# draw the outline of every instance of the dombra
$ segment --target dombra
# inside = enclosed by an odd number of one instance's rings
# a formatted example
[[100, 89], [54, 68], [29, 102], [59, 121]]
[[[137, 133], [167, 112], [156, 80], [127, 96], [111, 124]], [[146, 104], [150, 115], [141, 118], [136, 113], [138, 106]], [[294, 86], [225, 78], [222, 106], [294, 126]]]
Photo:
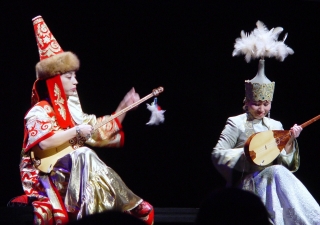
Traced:
[[[34, 164], [34, 166], [42, 172], [46, 173], [50, 173], [52, 171], [53, 167], [60, 158], [66, 155], [75, 150], [69, 142], [67, 142], [55, 148], [44, 150], [43, 150], [37, 145], [30, 150], [30, 155], [31, 159]], [[164, 91], [164, 87], [158, 87], [157, 89], [153, 89], [151, 93], [143, 98], [127, 107], [116, 113], [112, 115], [105, 120], [100, 123], [97, 124], [93, 127], [95, 132], [96, 130], [102, 126], [106, 124], [119, 116], [135, 107], [152, 97], [157, 96]]]
[[[250, 136], [247, 140], [244, 146], [244, 151], [247, 158], [250, 162], [259, 166], [266, 166], [274, 161], [278, 156], [290, 139], [291, 135], [290, 130], [269, 130], [262, 132], [256, 133]], [[300, 125], [303, 128], [311, 124], [319, 119], [320, 115], [315, 117]]]

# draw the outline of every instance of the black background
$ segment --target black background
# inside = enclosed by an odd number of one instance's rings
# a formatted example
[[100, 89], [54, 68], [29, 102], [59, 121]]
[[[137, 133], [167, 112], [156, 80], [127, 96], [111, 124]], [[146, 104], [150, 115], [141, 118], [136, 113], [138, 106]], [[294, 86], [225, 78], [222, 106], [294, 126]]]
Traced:
[[[319, 114], [320, 110], [319, 102], [320, 2], [316, 1], [163, 1], [13, 1], [0, 3], [1, 17], [0, 67], [1, 79], [1, 122], [0, 205], [4, 206], [12, 197], [22, 194], [18, 165], [23, 135], [23, 118], [30, 105], [31, 88], [35, 78], [35, 64], [39, 61], [39, 57], [31, 19], [41, 14], [49, 28], [63, 49], [75, 52], [81, 60], [81, 67], [77, 75], [79, 83], [78, 89], [84, 111], [98, 116], [112, 113], [127, 92], [133, 86], [142, 98], [160, 85], [166, 90], [158, 97], [158, 104], [165, 110], [165, 123], [158, 126], [145, 126], [151, 116], [144, 103], [127, 115], [123, 124], [126, 134], [124, 147], [120, 149], [95, 149], [100, 157], [117, 172], [134, 192], [157, 207], [198, 207], [202, 199], [213, 189], [224, 186], [224, 181], [211, 164], [210, 154], [228, 117], [242, 113], [242, 103], [244, 96], [244, 80], [253, 78], [257, 72], [258, 60], [246, 63], [243, 57], [232, 57], [233, 45], [241, 30], [249, 32], [255, 28], [257, 20], [264, 22], [269, 29], [279, 26], [284, 28], [280, 40], [288, 32], [286, 44], [296, 52], [281, 62], [273, 58], [266, 60], [266, 76], [277, 84], [272, 105], [271, 117], [282, 122], [286, 130], [296, 123], [300, 124]], [[320, 184], [317, 180], [320, 168], [319, 145], [320, 123], [316, 122], [306, 128], [298, 139], [301, 152], [301, 167], [295, 174], [304, 184], [315, 198], [320, 201]]]

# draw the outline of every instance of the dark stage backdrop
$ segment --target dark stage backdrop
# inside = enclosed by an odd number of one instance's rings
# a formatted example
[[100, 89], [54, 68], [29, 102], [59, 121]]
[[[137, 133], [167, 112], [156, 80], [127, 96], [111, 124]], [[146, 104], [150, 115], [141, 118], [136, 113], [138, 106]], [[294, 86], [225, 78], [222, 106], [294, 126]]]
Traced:
[[[273, 59], [266, 59], [266, 73], [269, 79], [277, 83], [271, 113], [272, 118], [281, 121], [287, 130], [295, 123], [301, 124], [320, 113], [319, 99], [320, 1], [243, 1], [189, 1], [12, 1], [8, 3], [0, 2], [1, 20], [0, 64], [1, 72], [1, 151], [0, 178], [1, 182], [0, 205], [4, 206], [12, 197], [22, 194], [18, 167], [23, 133], [23, 118], [30, 105], [31, 88], [35, 78], [35, 65], [39, 59], [31, 18], [41, 15], [57, 40], [65, 51], [70, 50], [76, 53], [81, 61], [81, 67], [77, 75], [79, 83], [78, 89], [84, 111], [101, 115], [112, 113], [130, 88], [134, 87], [141, 97], [150, 93], [154, 87], [163, 86], [165, 90], [158, 98], [159, 105], [165, 110], [165, 123], [158, 126], [147, 126], [150, 114], [144, 103], [128, 114], [123, 124], [126, 135], [125, 146], [120, 149], [95, 149], [104, 162], [117, 171], [126, 183], [134, 192], [158, 207], [198, 207], [202, 199], [212, 190], [224, 186], [225, 182], [211, 164], [210, 154], [228, 117], [242, 113], [242, 103], [244, 96], [244, 80], [253, 78], [257, 72], [258, 60], [246, 63], [243, 57], [232, 57], [233, 45], [241, 30], [249, 32], [255, 28], [257, 20], [263, 21], [269, 29], [279, 26], [284, 28], [280, 39], [288, 32], [286, 44], [296, 51], [282, 62]], [[305, 185], [315, 198], [320, 201], [320, 183], [317, 182], [320, 168], [320, 149], [319, 144], [320, 122], [316, 122], [305, 129], [298, 139], [301, 151], [301, 167], [295, 174]]]

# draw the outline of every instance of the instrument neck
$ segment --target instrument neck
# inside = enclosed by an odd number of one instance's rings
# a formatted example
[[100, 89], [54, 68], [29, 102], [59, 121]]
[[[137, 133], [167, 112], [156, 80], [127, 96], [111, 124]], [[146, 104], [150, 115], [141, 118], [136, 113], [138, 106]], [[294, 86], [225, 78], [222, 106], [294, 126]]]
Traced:
[[314, 122], [316, 122], [319, 118], [320, 120], [320, 115], [319, 115], [315, 117], [300, 125], [303, 129], [304, 128], [309, 125], [313, 123]]
[[154, 96], [152, 93], [148, 95], [134, 103], [125, 108], [114, 114], [109, 117], [105, 120], [100, 123], [97, 124], [93, 127], [95, 131], [96, 130], [102, 126], [106, 124], [116, 118], [125, 113], [133, 108], [137, 106], [143, 102]]

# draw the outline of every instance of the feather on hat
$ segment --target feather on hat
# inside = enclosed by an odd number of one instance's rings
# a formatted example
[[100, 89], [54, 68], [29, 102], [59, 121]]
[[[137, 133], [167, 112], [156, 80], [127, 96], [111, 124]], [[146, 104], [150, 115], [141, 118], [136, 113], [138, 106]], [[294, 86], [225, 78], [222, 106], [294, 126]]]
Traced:
[[234, 45], [234, 50], [232, 54], [233, 56], [237, 56], [242, 54], [246, 56], [245, 57], [246, 62], [250, 62], [252, 58], [253, 59], [260, 58], [259, 63], [258, 72], [254, 78], [250, 80], [245, 80], [246, 96], [245, 100], [262, 101], [272, 101], [274, 92], [275, 82], [271, 82], [265, 75], [265, 64], [264, 57], [270, 57], [268, 58], [274, 57], [282, 62], [289, 54], [294, 54], [294, 51], [284, 43], [287, 37], [287, 33], [282, 41], [278, 41], [279, 36], [283, 29], [282, 27], [278, 27], [268, 30], [262, 21], [257, 21], [256, 25], [257, 27], [250, 33], [246, 33], [243, 31], [240, 32], [241, 37], [237, 38]]
[[256, 22], [257, 27], [250, 33], [246, 33], [243, 31], [241, 31], [241, 37], [237, 38], [233, 48], [235, 48], [232, 54], [233, 56], [237, 56], [242, 54], [245, 55], [245, 59], [248, 63], [252, 59], [260, 58], [264, 59], [264, 57], [270, 57], [268, 58], [274, 57], [282, 62], [289, 54], [293, 54], [295, 52], [291, 48], [287, 46], [284, 42], [286, 40], [287, 34], [285, 34], [284, 40], [278, 41], [278, 38], [283, 29], [282, 27], [278, 27], [268, 30], [264, 23], [260, 21]]

